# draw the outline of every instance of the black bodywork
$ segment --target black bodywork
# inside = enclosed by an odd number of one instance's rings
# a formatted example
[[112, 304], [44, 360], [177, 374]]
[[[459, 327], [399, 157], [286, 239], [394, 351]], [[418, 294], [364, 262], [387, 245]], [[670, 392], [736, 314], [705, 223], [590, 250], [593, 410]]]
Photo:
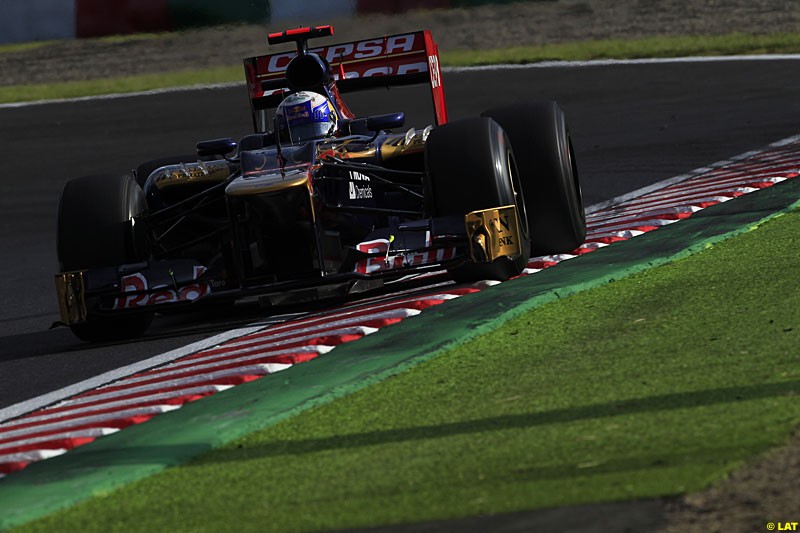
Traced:
[[[133, 328], [121, 318], [206, 302], [231, 301], [254, 295], [275, 296], [277, 301], [299, 289], [316, 288], [319, 296], [340, 295], [390, 279], [453, 268], [468, 262], [486, 262], [491, 233], [504, 232], [502, 227], [484, 217], [467, 229], [464, 212], [439, 214], [432, 199], [430, 178], [426, 169], [426, 141], [434, 126], [405, 129], [403, 113], [356, 118], [347, 108], [339, 93], [383, 85], [430, 84], [436, 127], [447, 121], [437, 49], [428, 31], [331, 46], [316, 53], [308, 50], [307, 39], [332, 34], [331, 27], [316, 27], [269, 35], [271, 44], [296, 41], [297, 53], [275, 73], [270, 71], [282, 54], [245, 59], [245, 64], [256, 132], [239, 140], [219, 139], [197, 143], [197, 160], [179, 157], [158, 166], [143, 164], [121, 188], [131, 216], [106, 221], [129, 246], [125, 250], [126, 261], [105, 261], [93, 245], [87, 248], [95, 259], [84, 262], [81, 254], [72, 250], [83, 242], [78, 226], [89, 228], [78, 201], [71, 210], [79, 213], [63, 219], [65, 196], [59, 214], [59, 257], [62, 272], [55, 277], [62, 318], [82, 339], [102, 338], [106, 322], [125, 335], [144, 331], [149, 321]], [[306, 89], [325, 95], [334, 105], [340, 118], [335, 136], [296, 144], [281, 144], [268, 128], [267, 112], [289, 93]], [[324, 55], [340, 49], [350, 50], [354, 70], [345, 71], [346, 60], [340, 56], [336, 72]], [[496, 256], [521, 257], [518, 245], [506, 256], [507, 237], [495, 248]], [[480, 207], [513, 209], [514, 198]], [[386, 52], [365, 62], [358, 55], [373, 54]], [[378, 65], [389, 74], [372, 77]], [[499, 223], [507, 225], [508, 214]]]
[[[193, 283], [207, 283], [215, 294], [267, 291], [365, 278], [396, 277], [442, 265], [435, 257], [457, 260], [456, 246], [465, 236], [463, 216], [438, 220], [429, 216], [425, 203], [424, 180], [424, 141], [427, 130], [410, 130], [400, 135], [379, 131], [287, 146], [274, 145], [240, 152], [228, 159], [160, 167], [143, 181], [149, 211], [137, 218], [134, 227], [147, 234], [136, 239], [146, 241], [155, 264], [185, 259], [204, 271]], [[390, 245], [373, 253], [360, 244], [384, 240]], [[159, 278], [150, 265], [136, 271]], [[400, 122], [402, 113], [383, 118], [385, 122]], [[169, 281], [161, 279], [148, 280], [149, 287]], [[273, 138], [268, 134], [263, 137], [269, 143]]]

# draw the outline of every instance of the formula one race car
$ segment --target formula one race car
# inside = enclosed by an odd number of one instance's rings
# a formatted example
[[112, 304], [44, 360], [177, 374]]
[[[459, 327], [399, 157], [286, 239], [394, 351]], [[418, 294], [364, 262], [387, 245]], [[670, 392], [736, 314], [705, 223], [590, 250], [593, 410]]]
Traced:
[[[269, 44], [296, 42], [296, 51], [244, 59], [255, 132], [239, 140], [223, 139], [199, 142], [191, 162], [180, 156], [148, 162], [129, 174], [82, 177], [66, 183], [59, 205], [57, 246], [61, 273], [55, 276], [62, 320], [83, 340], [101, 340], [141, 335], [157, 312], [255, 296], [276, 302], [291, 293], [315, 291], [319, 297], [345, 294], [376, 283], [432, 271], [447, 271], [456, 281], [503, 280], [521, 273], [531, 255], [572, 251], [585, 237], [585, 221], [573, 149], [563, 112], [554, 101], [528, 102], [487, 110], [480, 117], [448, 122], [437, 48], [428, 30], [309, 49], [308, 40], [333, 34], [332, 26], [319, 26], [269, 34]], [[393, 133], [404, 125], [403, 112], [355, 118], [340, 95], [369, 88], [423, 83], [429, 85], [436, 125]]]

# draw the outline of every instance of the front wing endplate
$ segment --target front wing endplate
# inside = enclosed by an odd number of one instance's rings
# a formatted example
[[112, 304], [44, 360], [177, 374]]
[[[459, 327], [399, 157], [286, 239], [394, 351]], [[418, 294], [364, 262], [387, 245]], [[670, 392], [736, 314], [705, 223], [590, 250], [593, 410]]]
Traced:
[[84, 275], [84, 271], [76, 271], [74, 272], [60, 273], [55, 276], [56, 289], [60, 312], [62, 322], [68, 325], [86, 321], [87, 313], [84, 295], [85, 288]]
[[470, 246], [470, 256], [473, 262], [490, 262], [500, 257], [506, 256], [511, 257], [518, 257], [521, 252], [519, 227], [516, 209], [514, 205], [499, 207], [470, 212], [465, 217], [466, 230]]

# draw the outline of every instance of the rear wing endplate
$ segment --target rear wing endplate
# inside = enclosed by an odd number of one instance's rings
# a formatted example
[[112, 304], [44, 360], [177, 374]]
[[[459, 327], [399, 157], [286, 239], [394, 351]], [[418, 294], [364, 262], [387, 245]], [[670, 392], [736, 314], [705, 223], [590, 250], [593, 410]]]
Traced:
[[[373, 88], [420, 84], [429, 83], [434, 110], [436, 125], [447, 123], [447, 112], [437, 46], [428, 30], [337, 44], [310, 49], [331, 65], [336, 86], [340, 94]], [[292, 51], [243, 59], [254, 122], [259, 111], [277, 107], [288, 89], [277, 89], [273, 88], [284, 78], [287, 65], [298, 52]]]

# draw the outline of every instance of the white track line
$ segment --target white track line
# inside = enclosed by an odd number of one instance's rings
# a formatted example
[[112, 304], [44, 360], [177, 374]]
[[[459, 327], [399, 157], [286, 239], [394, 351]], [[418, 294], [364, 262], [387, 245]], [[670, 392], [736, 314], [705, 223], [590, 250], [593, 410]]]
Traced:
[[124, 93], [119, 93], [60, 99], [6, 103], [0, 104], [0, 109], [11, 108], [20, 108], [44, 105], [57, 104], [64, 104], [97, 101], [98, 100], [110, 100], [175, 93], [233, 88], [234, 87], [245, 87], [245, 81], [240, 82], [233, 82], [214, 84], [203, 84], [187, 86], [166, 88]]
[[[317, 335], [308, 338], [342, 332], [324, 331], [349, 322], [346, 317], [356, 315], [371, 318], [403, 318], [420, 313], [415, 309], [403, 309], [402, 305], [409, 305], [418, 300], [447, 300], [456, 296], [444, 293], [413, 297], [404, 301], [373, 305], [361, 303], [317, 316], [299, 318], [297, 323], [281, 324], [260, 324], [234, 330], [189, 345], [94, 377], [58, 390], [8, 407], [0, 411], [0, 423], [18, 417], [46, 406], [56, 404], [83, 393], [96, 390], [132, 375], [166, 365], [176, 360], [223, 344], [230, 340], [250, 335], [263, 330], [270, 330], [263, 335], [272, 339], [281, 334], [296, 334], [304, 329], [317, 331]], [[344, 333], [370, 334], [375, 328], [361, 328]], [[321, 347], [308, 349], [298, 347], [291, 350], [295, 352], [317, 350], [324, 351]], [[253, 343], [258, 337], [248, 340], [247, 344]], [[295, 337], [293, 341], [298, 342], [301, 338]], [[315, 322], [320, 325], [308, 327]], [[246, 353], [249, 349], [238, 350]], [[256, 347], [249, 345], [250, 350]], [[227, 355], [235, 355], [231, 351]], [[379, 311], [386, 308], [390, 310]]]
[[231, 339], [259, 331], [269, 326], [259, 325], [257, 326], [235, 329], [141, 361], [99, 375], [63, 388], [5, 408], [0, 410], [0, 423], [62, 400], [99, 387], [126, 377], [170, 362], [190, 354], [219, 345]]
[[[445, 67], [441, 69], [445, 73], [455, 73], [510, 70], [599, 67], [607, 66], [694, 63], [735, 62], [774, 61], [800, 61], [800, 54], [756, 54], [736, 56], [704, 56], [669, 58], [615, 59], [590, 60], [586, 61], [546, 61], [522, 64], [506, 64], [460, 67]], [[225, 89], [246, 86], [244, 81], [210, 84], [202, 84], [134, 92], [48, 100], [8, 103], [0, 104], [0, 109], [11, 108], [20, 108], [43, 105], [73, 103], [101, 100], [105, 100], [197, 91]]]
[[770, 150], [800, 141], [800, 134], [798, 134], [775, 142], [761, 149], [747, 152], [737, 155], [726, 160], [722, 160], [707, 166], [698, 168], [691, 171], [635, 190], [605, 201], [597, 203], [585, 209], [587, 216], [600, 210], [608, 208], [614, 205], [638, 198], [642, 196], [665, 188], [719, 168], [730, 165]]
[[689, 63], [740, 62], [767, 61], [800, 61], [800, 54], [756, 54], [752, 55], [730, 56], [703, 56], [668, 58], [615, 59], [605, 59], [578, 61], [544, 61], [521, 64], [509, 64], [456, 67], [445, 67], [441, 70], [445, 73], [453, 73], [483, 71], [536, 69], [546, 68], [576, 68], [633, 65], [641, 65]]

